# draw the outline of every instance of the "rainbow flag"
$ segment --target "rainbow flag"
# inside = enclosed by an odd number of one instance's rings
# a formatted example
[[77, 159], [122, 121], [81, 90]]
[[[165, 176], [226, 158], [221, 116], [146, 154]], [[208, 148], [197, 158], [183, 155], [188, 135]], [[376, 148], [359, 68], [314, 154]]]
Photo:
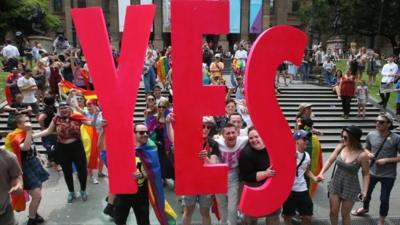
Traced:
[[86, 125], [81, 125], [80, 129], [81, 131], [81, 136], [82, 142], [84, 147], [87, 160], [87, 163], [88, 169], [98, 169], [99, 150], [97, 146], [98, 138], [98, 134], [95, 127], [88, 126]]
[[163, 85], [166, 83], [168, 75], [169, 67], [169, 60], [166, 56], [162, 57], [157, 61], [156, 66], [157, 74], [160, 81]]
[[160, 163], [158, 158], [157, 147], [154, 142], [149, 139], [148, 143], [144, 146], [136, 147], [136, 153], [138, 157], [139, 157], [146, 172], [148, 177], [149, 199], [160, 225], [175, 225], [177, 216], [176, 214], [169, 204], [165, 199], [161, 176], [161, 172]]
[[87, 90], [80, 88], [70, 82], [66, 81], [67, 80], [63, 80], [59, 83], [62, 85], [60, 89], [60, 93], [61, 92], [65, 94], [67, 94], [69, 93], [71, 89], [75, 89], [81, 92], [86, 100], [92, 99], [96, 100], [98, 99], [96, 94], [95, 91]]
[[[24, 140], [26, 136], [26, 131], [18, 128], [12, 132], [7, 135], [5, 141], [5, 149], [15, 154], [17, 158], [19, 165], [22, 166], [20, 145]], [[26, 200], [30, 198], [25, 190], [23, 193], [18, 194], [14, 193], [10, 194], [11, 198], [11, 202], [13, 207], [15, 211], [20, 212], [25, 210], [26, 208]]]
[[[321, 145], [319, 139], [318, 135], [313, 134], [311, 140], [307, 146], [306, 150], [309, 154], [311, 158], [311, 163], [310, 168], [311, 172], [315, 175], [318, 175], [322, 169], [323, 164], [322, 151]], [[318, 183], [310, 179], [309, 182], [309, 191], [311, 196], [313, 196], [318, 186]]]

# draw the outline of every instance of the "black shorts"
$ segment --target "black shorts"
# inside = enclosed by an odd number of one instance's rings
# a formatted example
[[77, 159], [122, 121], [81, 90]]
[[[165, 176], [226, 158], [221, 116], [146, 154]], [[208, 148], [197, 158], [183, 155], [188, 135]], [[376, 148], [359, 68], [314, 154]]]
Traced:
[[296, 210], [301, 216], [312, 216], [313, 214], [313, 203], [311, 199], [308, 191], [300, 192], [296, 192], [292, 191], [288, 198], [285, 202], [283, 206], [283, 210], [282, 214], [286, 216], [293, 216], [296, 214]]

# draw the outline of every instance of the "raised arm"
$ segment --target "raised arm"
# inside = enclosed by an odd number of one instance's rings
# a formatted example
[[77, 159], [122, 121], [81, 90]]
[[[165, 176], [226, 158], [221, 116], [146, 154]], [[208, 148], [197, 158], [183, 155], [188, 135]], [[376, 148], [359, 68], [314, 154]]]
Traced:
[[52, 134], [55, 129], [55, 126], [54, 119], [50, 124], [48, 128], [44, 130], [33, 134], [32, 137], [35, 138], [44, 137], [49, 135]]
[[344, 147], [343, 144], [338, 144], [335, 149], [333, 153], [329, 156], [328, 160], [325, 162], [321, 171], [318, 176], [319, 181], [320, 180], [324, 180], [323, 174], [329, 169], [332, 164], [333, 163], [334, 163], [338, 155]]

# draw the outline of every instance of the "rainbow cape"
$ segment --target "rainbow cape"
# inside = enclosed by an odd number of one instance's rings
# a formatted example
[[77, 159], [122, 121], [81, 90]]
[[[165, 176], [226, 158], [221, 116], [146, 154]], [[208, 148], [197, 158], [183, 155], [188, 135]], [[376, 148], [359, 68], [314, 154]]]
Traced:
[[160, 163], [158, 158], [157, 147], [154, 142], [149, 139], [148, 144], [136, 148], [136, 154], [140, 159], [145, 170], [147, 174], [148, 178], [149, 200], [152, 206], [160, 225], [175, 225], [177, 216], [173, 209], [165, 199], [161, 176], [161, 172]]
[[170, 68], [169, 67], [169, 59], [167, 57], [163, 56], [157, 61], [156, 66], [157, 74], [160, 81], [163, 85], [165, 84], [168, 76], [168, 72]]
[[87, 160], [87, 163], [88, 169], [97, 169], [98, 165], [99, 154], [99, 150], [97, 144], [98, 138], [98, 134], [95, 127], [93, 127], [85, 125], [81, 125], [80, 129], [81, 131], [81, 139], [84, 147]]
[[[80, 128], [81, 134], [81, 139], [84, 147], [85, 153], [87, 160], [87, 165], [88, 169], [97, 169], [98, 163], [99, 154], [99, 150], [97, 144], [98, 138], [98, 134], [95, 127], [90, 126], [82, 124]], [[91, 120], [80, 113], [73, 113], [70, 117], [71, 119], [75, 120], [86, 121]]]
[[[306, 150], [309, 154], [311, 159], [310, 171], [315, 175], [318, 175], [322, 169], [323, 164], [322, 151], [321, 145], [319, 139], [318, 135], [313, 134], [311, 139], [308, 144]], [[318, 186], [318, 183], [310, 179], [309, 182], [309, 191], [311, 196], [313, 196]]]
[[[7, 135], [5, 141], [5, 149], [15, 154], [19, 164], [21, 168], [22, 166], [21, 153], [20, 144], [22, 143], [26, 136], [26, 131], [18, 128], [12, 132]], [[12, 205], [15, 211], [20, 212], [25, 210], [26, 208], [26, 200], [30, 198], [28, 197], [26, 191], [23, 191], [25, 192], [18, 194], [14, 193], [10, 194], [11, 198]]]
[[86, 100], [92, 99], [96, 100], [97, 98], [97, 96], [95, 92], [96, 91], [86, 90], [78, 87], [72, 83], [65, 80], [63, 80], [59, 83], [63, 86], [60, 88], [60, 92], [65, 93], [63, 94], [67, 94], [69, 93], [71, 89], [75, 89], [81, 92]]

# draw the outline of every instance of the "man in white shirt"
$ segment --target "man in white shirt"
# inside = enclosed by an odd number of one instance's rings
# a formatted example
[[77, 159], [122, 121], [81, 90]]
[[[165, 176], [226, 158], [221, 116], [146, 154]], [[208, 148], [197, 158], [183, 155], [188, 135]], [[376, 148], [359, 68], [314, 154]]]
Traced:
[[18, 48], [10, 44], [12, 43], [11, 40], [6, 40], [6, 46], [2, 49], [1, 53], [6, 60], [7, 64], [7, 70], [11, 72], [12, 68], [17, 67], [18, 63], [18, 61], [17, 57], [21, 56], [20, 55]]
[[244, 121], [242, 115], [239, 113], [235, 112], [229, 115], [229, 122], [235, 125], [236, 129], [238, 133], [238, 136], [243, 137], [247, 137], [248, 135], [247, 136], [248, 131], [247, 127], [243, 127], [244, 123]]
[[227, 122], [222, 131], [222, 138], [215, 139], [218, 144], [220, 152], [220, 162], [228, 164], [228, 194], [217, 194], [216, 196], [218, 203], [219, 210], [221, 214], [221, 225], [227, 225], [229, 220], [229, 224], [233, 225], [237, 225], [237, 207], [238, 203], [239, 181], [239, 159], [240, 153], [247, 143], [249, 138], [245, 137], [238, 137], [238, 133], [234, 124]]
[[11, 40], [6, 40], [6, 44], [8, 44], [3, 48], [2, 53], [3, 57], [4, 56], [6, 60], [9, 60], [11, 58], [16, 58], [21, 55], [20, 54], [17, 47], [11, 45]]
[[239, 60], [243, 60], [246, 61], [247, 59], [247, 51], [245, 50], [243, 45], [240, 45], [239, 51], [238, 49], [235, 53], [234, 59], [235, 58]]
[[283, 206], [283, 213], [284, 221], [286, 225], [292, 225], [292, 217], [298, 212], [302, 220], [301, 224], [306, 225], [311, 224], [311, 220], [313, 213], [313, 202], [312, 202], [304, 175], [306, 175], [312, 179], [316, 182], [318, 181], [317, 177], [310, 171], [310, 156], [305, 150], [309, 141], [311, 137], [311, 133], [303, 130], [298, 130], [292, 135], [296, 142], [296, 175], [295, 180], [293, 184], [292, 191], [288, 198], [285, 202]]
[[157, 105], [161, 102], [168, 101], [168, 99], [167, 98], [162, 96], [161, 94], [161, 90], [160, 86], [156, 85], [154, 88], [154, 89], [153, 93], [156, 99], [156, 105], [159, 106]]
[[37, 90], [38, 89], [35, 81], [32, 77], [32, 71], [28, 69], [24, 71], [23, 77], [20, 77], [17, 81], [17, 85], [23, 96], [23, 101], [21, 102], [32, 107], [32, 113], [36, 115], [39, 113], [39, 109], [35, 95], [35, 94]]
[[383, 109], [385, 109], [390, 97], [390, 93], [393, 89], [393, 83], [397, 75], [398, 67], [396, 63], [394, 63], [394, 56], [392, 55], [387, 59], [388, 63], [384, 65], [381, 72], [382, 76], [381, 82], [381, 86], [379, 91], [380, 95], [382, 101], [378, 103], [382, 105]]

